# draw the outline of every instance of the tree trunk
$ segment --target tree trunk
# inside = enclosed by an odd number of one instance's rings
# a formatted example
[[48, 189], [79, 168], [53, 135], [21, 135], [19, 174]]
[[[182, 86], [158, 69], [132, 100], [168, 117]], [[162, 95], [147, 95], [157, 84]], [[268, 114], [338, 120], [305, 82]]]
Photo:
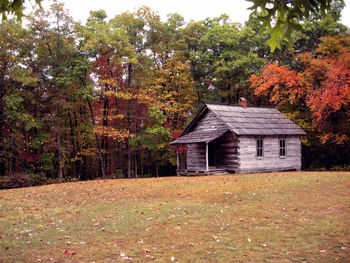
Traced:
[[[95, 134], [96, 143], [98, 148], [99, 156], [99, 162], [100, 164], [99, 171], [102, 178], [105, 178], [104, 166], [103, 157], [101, 151], [101, 147], [98, 138], [99, 137]], [[95, 125], [95, 123], [93, 111], [89, 98], [88, 100], [88, 105], [90, 110], [91, 120], [94, 127]]]
[[[71, 157], [74, 158], [76, 157], [77, 153], [76, 144], [75, 140], [74, 131], [75, 126], [73, 126], [73, 122], [71, 113], [68, 111], [69, 122], [70, 132], [71, 140], [73, 151]], [[74, 166], [75, 176], [76, 177], [78, 177], [79, 169], [79, 161], [74, 161], [73, 166]]]
[[140, 166], [139, 164], [140, 170], [140, 177], [142, 178], [144, 174], [144, 150], [141, 149], [140, 153], [139, 151], [139, 160]]
[[134, 156], [135, 169], [134, 176], [136, 178], [138, 178], [138, 172], [137, 157], [137, 152], [135, 149]]
[[[127, 174], [128, 178], [131, 178], [131, 151], [130, 146], [130, 142], [129, 138], [127, 142], [128, 152], [128, 169]], [[127, 118], [128, 128], [130, 132], [132, 128], [131, 125], [131, 104], [130, 100], [128, 100], [127, 114]], [[128, 63], [128, 80], [127, 84], [128, 84], [127, 88], [130, 89], [131, 89], [132, 71], [133, 71], [132, 64], [130, 63]]]
[[4, 147], [3, 145], [4, 139], [5, 117], [4, 109], [5, 107], [4, 102], [5, 90], [4, 79], [0, 80], [0, 176], [1, 176], [5, 175], [6, 171], [6, 162], [4, 154]]
[[57, 104], [56, 107], [56, 138], [57, 146], [58, 162], [57, 177], [61, 179], [63, 177], [62, 168], [62, 159], [61, 142], [61, 135], [59, 119], [59, 113], [60, 115], [59, 108], [59, 104]]
[[[138, 173], [137, 169], [138, 171], [137, 158], [137, 151], [135, 147], [134, 152], [134, 165], [135, 169], [134, 176], [136, 178], [138, 177]], [[137, 122], [135, 118], [134, 120], [134, 134], [136, 138], [137, 135]]]
[[129, 140], [129, 138], [127, 142], [128, 152], [128, 164], [127, 177], [130, 178], [131, 178], [131, 149]]
[[[105, 97], [104, 100], [103, 121], [103, 126], [106, 127], [108, 126], [108, 122], [109, 106], [109, 102], [107, 97]], [[104, 147], [105, 152], [104, 157], [105, 157], [104, 161], [105, 161], [104, 167], [107, 167], [108, 163], [107, 160], [108, 144], [108, 140], [107, 136], [104, 136], [101, 147], [103, 149]], [[105, 178], [105, 175], [102, 177]]]

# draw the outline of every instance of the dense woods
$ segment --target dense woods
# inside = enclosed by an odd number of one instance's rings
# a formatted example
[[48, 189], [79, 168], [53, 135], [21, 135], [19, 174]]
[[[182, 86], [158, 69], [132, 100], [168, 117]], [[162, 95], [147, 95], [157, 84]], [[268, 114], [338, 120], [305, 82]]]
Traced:
[[135, 11], [119, 14], [108, 20], [104, 10], [92, 11], [85, 24], [74, 22], [62, 4], [53, 4], [49, 10], [39, 9], [21, 22], [9, 19], [0, 25], [0, 179], [7, 183], [13, 178], [24, 181], [40, 182], [47, 179], [58, 180], [73, 179], [83, 180], [97, 178], [127, 178], [174, 175], [176, 162], [175, 153], [169, 142], [178, 137], [183, 129], [204, 102], [218, 102], [235, 104], [240, 97], [246, 97], [250, 105], [274, 105], [307, 132], [303, 142], [303, 169], [336, 169], [349, 168], [350, 158], [350, 37], [345, 26], [338, 22], [343, 3], [336, 2], [326, 17], [310, 16], [303, 26], [304, 31], [292, 33], [290, 42], [281, 42], [281, 48], [272, 53], [266, 43], [269, 38], [268, 34], [259, 34], [262, 25], [253, 13], [245, 25], [235, 23], [226, 15], [201, 21], [185, 22], [180, 14], [169, 14], [167, 21], [162, 21], [157, 13], [144, 6]]

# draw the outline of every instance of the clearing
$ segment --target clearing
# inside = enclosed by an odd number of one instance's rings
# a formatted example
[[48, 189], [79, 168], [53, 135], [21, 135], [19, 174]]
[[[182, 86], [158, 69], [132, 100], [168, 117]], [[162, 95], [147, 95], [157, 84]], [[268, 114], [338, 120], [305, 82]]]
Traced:
[[275, 173], [244, 175], [229, 175], [194, 177], [175, 177], [121, 180], [102, 180], [78, 182], [0, 191], [0, 262], [173, 262], [350, 262], [350, 172], [284, 172]]

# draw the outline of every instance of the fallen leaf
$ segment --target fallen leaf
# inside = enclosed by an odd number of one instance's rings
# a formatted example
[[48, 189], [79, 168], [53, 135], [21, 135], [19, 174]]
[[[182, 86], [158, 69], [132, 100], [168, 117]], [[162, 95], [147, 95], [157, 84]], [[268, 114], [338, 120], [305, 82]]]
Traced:
[[76, 255], [76, 252], [72, 252], [71, 255]]
[[70, 252], [68, 250], [64, 250], [64, 254], [68, 254]]
[[5, 247], [6, 252], [9, 248], [10, 247]]
[[151, 255], [148, 254], [144, 257], [148, 258], [152, 260], [153, 260], [157, 258]]

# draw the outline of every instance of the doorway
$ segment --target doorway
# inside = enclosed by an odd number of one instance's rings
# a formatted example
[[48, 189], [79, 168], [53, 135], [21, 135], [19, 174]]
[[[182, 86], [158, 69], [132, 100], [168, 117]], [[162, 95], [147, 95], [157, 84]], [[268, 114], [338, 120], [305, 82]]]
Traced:
[[215, 166], [215, 144], [212, 142], [211, 141], [208, 145], [208, 152], [209, 166]]

